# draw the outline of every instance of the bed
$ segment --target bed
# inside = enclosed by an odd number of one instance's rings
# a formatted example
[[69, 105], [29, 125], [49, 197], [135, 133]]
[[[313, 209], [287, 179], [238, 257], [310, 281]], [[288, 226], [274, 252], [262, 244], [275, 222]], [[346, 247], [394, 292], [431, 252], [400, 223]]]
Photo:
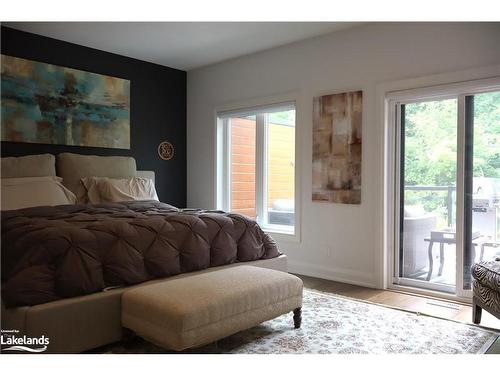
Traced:
[[[274, 241], [252, 220], [243, 216], [216, 211], [179, 209], [156, 200], [144, 200], [89, 203], [88, 188], [81, 180], [88, 177], [99, 179], [133, 179], [137, 177], [154, 182], [154, 172], [137, 171], [134, 158], [89, 156], [67, 153], [58, 155], [57, 164], [53, 155], [38, 155], [25, 158], [2, 158], [2, 179], [19, 179], [42, 178], [41, 183], [48, 184], [43, 178], [51, 177], [54, 184], [62, 184], [61, 191], [75, 200], [63, 205], [51, 204], [41, 207], [23, 207], [2, 212], [2, 329], [17, 330], [22, 334], [33, 336], [45, 335], [50, 338], [49, 351], [54, 352], [80, 352], [119, 340], [123, 334], [120, 320], [121, 306], [121, 295], [124, 291], [147, 283], [164, 282], [191, 275], [244, 264], [286, 271], [286, 257], [280, 253]], [[57, 203], [59, 196], [50, 198]], [[16, 185], [12, 191], [21, 191]]]

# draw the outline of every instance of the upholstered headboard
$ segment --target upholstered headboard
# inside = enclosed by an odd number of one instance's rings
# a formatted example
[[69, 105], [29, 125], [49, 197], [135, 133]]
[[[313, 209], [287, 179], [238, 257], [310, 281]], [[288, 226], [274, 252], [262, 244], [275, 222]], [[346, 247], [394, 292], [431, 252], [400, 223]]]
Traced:
[[48, 176], [56, 176], [55, 159], [54, 155], [48, 154], [41, 154], [37, 155], [31, 155], [20, 157], [1, 157], [1, 177], [4, 178], [39, 177]]
[[76, 195], [79, 202], [83, 201], [86, 193], [84, 188], [80, 181], [81, 177], [91, 176], [117, 178], [140, 177], [152, 179], [155, 182], [155, 172], [151, 171], [137, 170], [135, 159], [131, 157], [115, 156], [105, 156], [85, 155], [69, 153], [62, 153], [57, 156], [57, 163], [55, 158], [52, 154], [32, 155], [21, 157], [1, 158], [1, 177], [22, 177], [55, 176], [57, 171], [57, 175], [63, 178], [63, 184]]
[[90, 176], [116, 178], [126, 178], [135, 177], [137, 169], [135, 159], [131, 157], [117, 156], [107, 156], [85, 155], [70, 153], [59, 153], [57, 157], [56, 167], [57, 175], [63, 178], [63, 184], [76, 195], [78, 203], [83, 203], [86, 199], [86, 190], [81, 183], [81, 178]]

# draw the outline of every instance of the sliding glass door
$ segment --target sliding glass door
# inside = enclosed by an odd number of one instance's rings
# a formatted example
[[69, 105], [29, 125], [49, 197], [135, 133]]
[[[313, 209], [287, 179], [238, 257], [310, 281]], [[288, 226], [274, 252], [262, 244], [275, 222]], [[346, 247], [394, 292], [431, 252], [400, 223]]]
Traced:
[[436, 100], [412, 102], [399, 105], [401, 134], [400, 141], [400, 210], [399, 277], [418, 282], [410, 284], [445, 291], [452, 291], [455, 285], [456, 271], [456, 197], [457, 173], [457, 98], [446, 98]]
[[473, 263], [484, 260], [491, 260], [500, 256], [500, 100], [500, 91], [495, 91], [465, 96], [465, 205], [465, 231], [464, 236], [465, 242], [463, 280], [463, 290], [471, 290], [471, 279], [470, 268]]
[[447, 89], [407, 92], [391, 101], [391, 109], [396, 127], [397, 140], [395, 212], [396, 234], [393, 283], [402, 285], [455, 294], [462, 297], [470, 297], [471, 281], [470, 267], [475, 261], [492, 259], [500, 255], [500, 85], [497, 79], [494, 85], [458, 87]]

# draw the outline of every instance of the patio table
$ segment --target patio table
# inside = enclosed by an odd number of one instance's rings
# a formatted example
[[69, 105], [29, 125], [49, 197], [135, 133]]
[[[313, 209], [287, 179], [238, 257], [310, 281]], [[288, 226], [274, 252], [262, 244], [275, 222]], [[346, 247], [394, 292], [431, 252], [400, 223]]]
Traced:
[[[438, 273], [438, 277], [442, 275], [445, 257], [444, 254], [444, 245], [446, 244], [450, 245], [451, 244], [456, 245], [456, 238], [454, 235], [451, 237], [434, 237], [432, 236], [424, 238], [424, 242], [429, 242], [428, 251], [429, 269], [428, 274], [426, 280], [430, 281], [433, 271], [433, 249], [434, 243], [439, 243], [440, 249], [440, 265]], [[482, 259], [484, 252], [484, 246], [491, 246], [495, 247], [500, 246], [500, 244], [495, 244], [490, 241], [489, 237], [484, 236], [480, 235], [472, 241], [472, 259], [475, 259], [476, 250], [476, 246], [480, 246], [481, 251], [480, 258]]]

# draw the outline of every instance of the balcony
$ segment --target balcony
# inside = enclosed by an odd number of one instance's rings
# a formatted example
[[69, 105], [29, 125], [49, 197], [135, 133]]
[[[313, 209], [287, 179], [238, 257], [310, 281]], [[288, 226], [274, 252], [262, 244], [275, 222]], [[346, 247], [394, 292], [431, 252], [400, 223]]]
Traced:
[[[456, 186], [412, 186], [406, 185], [404, 189], [405, 199], [403, 226], [402, 258], [400, 264], [402, 268], [401, 276], [412, 279], [451, 286], [455, 286], [456, 278], [456, 240], [455, 236], [456, 220]], [[500, 211], [499, 207], [500, 189], [498, 189], [500, 179], [474, 178], [472, 205], [472, 244], [471, 248], [473, 261], [494, 258], [500, 254]], [[432, 247], [432, 259], [429, 258], [429, 251]], [[434, 266], [431, 272], [431, 262]]]

